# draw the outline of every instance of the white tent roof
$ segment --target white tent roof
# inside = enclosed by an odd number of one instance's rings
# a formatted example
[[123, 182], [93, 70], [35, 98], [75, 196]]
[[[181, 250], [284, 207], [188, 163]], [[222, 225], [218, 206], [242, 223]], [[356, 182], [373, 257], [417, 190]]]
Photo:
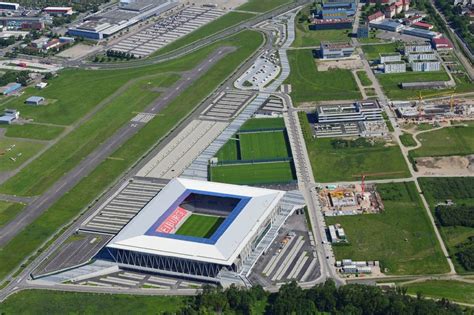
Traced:
[[[177, 178], [169, 182], [167, 186], [142, 209], [136, 217], [115, 237], [110, 242], [106, 247], [160, 255], [228, 265], [232, 264], [257, 231], [260, 226], [271, 213], [286, 192], [260, 188]], [[195, 190], [215, 193], [235, 195], [250, 198], [248, 202], [230, 225], [217, 240], [215, 244], [209, 244], [192, 241], [145, 234], [164, 212], [168, 210], [172, 205], [186, 190]]]

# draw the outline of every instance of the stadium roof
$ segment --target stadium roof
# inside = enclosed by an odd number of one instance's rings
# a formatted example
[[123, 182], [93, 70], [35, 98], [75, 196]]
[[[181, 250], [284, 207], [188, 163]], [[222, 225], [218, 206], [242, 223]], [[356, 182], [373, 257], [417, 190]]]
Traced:
[[[253, 237], [261, 225], [271, 213], [286, 192], [253, 187], [175, 178], [153, 199], [139, 213], [118, 235], [111, 240], [107, 247], [165, 256], [215, 263], [225, 265], [231, 265]], [[243, 200], [229, 215], [210, 239], [202, 239], [171, 234], [156, 233], [154, 228], [170, 210], [177, 207], [189, 191], [212, 195], [227, 196]]]

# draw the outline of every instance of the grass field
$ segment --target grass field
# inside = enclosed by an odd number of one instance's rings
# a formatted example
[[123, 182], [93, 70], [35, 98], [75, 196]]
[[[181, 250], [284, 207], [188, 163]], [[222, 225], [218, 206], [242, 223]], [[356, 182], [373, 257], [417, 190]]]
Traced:
[[461, 125], [435, 130], [418, 135], [418, 140], [422, 143], [421, 147], [411, 152], [414, 157], [439, 156], [462, 155], [474, 154], [474, 123], [468, 123], [467, 126]]
[[[73, 188], [31, 224], [14, 238], [0, 250], [0, 279], [4, 278], [7, 274], [13, 271], [25, 257], [33, 254], [46, 240], [54, 235], [59, 228], [71, 220], [90, 204], [125, 171], [144, 155], [151, 148], [164, 138], [176, 125], [179, 121], [188, 115], [203, 100], [229, 75], [261, 45], [263, 38], [259, 33], [252, 31], [245, 31], [207, 47], [195, 53], [173, 61], [162, 68], [169, 72], [172, 67], [177, 68], [193, 64], [193, 59], [188, 58], [198, 56], [202, 58], [219, 46], [235, 45], [237, 50], [227, 55], [225, 59], [218, 62], [201, 78], [194, 83], [174, 100], [136, 134], [111, 155], [111, 158], [104, 161], [91, 173], [85, 177]], [[154, 66], [127, 70], [130, 76], [161, 69]]]
[[4, 127], [0, 127], [6, 129], [5, 136], [9, 137], [22, 138], [41, 140], [50, 140], [54, 139], [58, 136], [64, 131], [64, 127], [60, 126], [47, 125], [33, 124], [25, 124], [23, 125], [9, 125]]
[[199, 40], [217, 33], [225, 29], [233, 26], [243, 22], [255, 16], [255, 15], [251, 13], [237, 12], [230, 12], [199, 28], [187, 35], [167, 45], [153, 54], [152, 56], [157, 55], [161, 55], [183, 47]]
[[0, 200], [0, 227], [1, 227], [7, 223], [17, 215], [25, 206], [24, 204], [11, 202]]
[[292, 88], [291, 97], [295, 103], [329, 100], [351, 100], [360, 99], [361, 95], [352, 73], [348, 70], [339, 69], [321, 72], [317, 70], [316, 64], [311, 50], [289, 50], [288, 55], [291, 69], [291, 73], [285, 83], [291, 84]]
[[300, 120], [303, 130], [306, 144], [314, 175], [317, 182], [351, 181], [358, 180], [361, 174], [366, 174], [368, 178], [373, 179], [396, 178], [410, 177], [408, 169], [400, 149], [397, 145], [386, 146], [383, 142], [376, 143], [375, 146], [365, 147], [334, 148], [331, 143], [333, 139], [327, 138], [314, 139], [306, 115], [300, 112]]
[[246, 184], [250, 185], [255, 184], [263, 184], [284, 183], [296, 180], [296, 175], [292, 162], [274, 162], [270, 163], [240, 164], [235, 164], [210, 167], [210, 180], [213, 181], [234, 184]]
[[[419, 179], [424, 195], [436, 220], [437, 220], [434, 210], [436, 203], [443, 202], [447, 199], [451, 199], [457, 204], [466, 204], [474, 207], [474, 199], [469, 192], [474, 186], [474, 179], [470, 178], [463, 178], [455, 177], [451, 178], [447, 177], [439, 178], [432, 178], [424, 177]], [[470, 237], [474, 237], [474, 228], [465, 226], [443, 226], [438, 223], [438, 228], [448, 250], [451, 256], [457, 272], [460, 273], [465, 273], [466, 271], [463, 266], [459, 263], [456, 253], [458, 252], [457, 246], [465, 241]]]
[[261, 130], [279, 128], [285, 128], [285, 124], [283, 118], [251, 118], [245, 122], [239, 130], [241, 131], [256, 130]]
[[151, 314], [176, 313], [186, 304], [186, 297], [170, 296], [143, 296], [119, 294], [114, 295], [108, 294], [78, 293], [42, 290], [26, 290], [10, 296], [9, 298], [0, 304], [0, 309], [3, 314], [48, 314], [52, 315], [56, 314], [60, 315], [67, 314], [96, 314], [100, 313], [115, 314]]
[[216, 157], [217, 157], [219, 161], [234, 161], [241, 160], [240, 153], [239, 145], [239, 141], [234, 139], [230, 139], [230, 140], [226, 142], [222, 148], [217, 152]]
[[242, 160], [259, 160], [281, 158], [286, 158], [291, 156], [291, 149], [287, 140], [286, 132], [280, 131], [272, 132], [244, 133], [239, 134], [240, 151]]
[[392, 53], [397, 51], [398, 43], [386, 43], [388, 44], [367, 45], [365, 45], [361, 46], [364, 53], [368, 61], [369, 60], [375, 60], [379, 59], [379, 54], [388, 53]]
[[186, 220], [174, 234], [204, 238], [209, 238], [214, 233], [224, 220], [226, 218], [216, 216], [204, 215], [197, 214], [193, 213]]
[[366, 72], [364, 71], [357, 71], [356, 73], [363, 86], [370, 86], [372, 85], [372, 81], [369, 78]]
[[417, 145], [417, 144], [412, 135], [412, 134], [407, 133], [403, 133], [403, 134], [399, 136], [401, 143], [406, 147], [413, 147]]
[[22, 165], [26, 161], [34, 155], [43, 148], [44, 144], [36, 142], [31, 141], [11, 139], [4, 138], [0, 140], [0, 172], [13, 170]]
[[449, 271], [447, 262], [443, 255], [428, 217], [423, 207], [414, 183], [377, 184], [377, 189], [381, 195], [385, 208], [383, 212], [379, 214], [331, 217], [325, 218], [328, 224], [340, 223], [346, 232], [350, 244], [346, 246], [333, 246], [337, 260], [348, 258], [356, 260], [379, 260], [383, 268], [387, 268], [389, 274], [426, 274], [443, 273]]
[[[377, 74], [376, 76], [385, 93], [390, 99], [397, 100], [414, 99], [419, 97], [419, 90], [404, 90], [400, 87], [400, 83], [405, 82], [416, 82], [439, 81], [448, 81], [450, 76], [444, 71], [440, 71], [438, 72], [411, 72], [387, 74]], [[435, 89], [431, 90], [423, 90], [422, 93], [423, 97], [431, 97], [444, 95], [448, 95], [453, 89], [448, 89], [438, 90]]]
[[408, 288], [408, 293], [415, 295], [419, 292], [425, 297], [440, 298], [446, 298], [452, 301], [474, 304], [474, 285], [470, 283], [452, 280], [429, 280], [431, 281], [418, 282], [405, 285], [402, 286]]
[[244, 4], [238, 7], [237, 9], [239, 10], [257, 12], [265, 12], [273, 9], [284, 4], [292, 2], [292, 0], [249, 0]]

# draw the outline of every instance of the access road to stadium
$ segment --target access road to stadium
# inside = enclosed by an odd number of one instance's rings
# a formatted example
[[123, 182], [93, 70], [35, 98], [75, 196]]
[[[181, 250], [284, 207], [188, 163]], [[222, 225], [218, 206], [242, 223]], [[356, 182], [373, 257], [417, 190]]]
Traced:
[[[120, 129], [102, 145], [84, 159], [72, 170], [55, 183], [49, 190], [24, 209], [22, 213], [0, 229], [0, 246], [4, 246], [8, 242], [25, 227], [32, 222], [62, 196], [78, 183], [83, 178], [99, 165], [104, 159], [115, 151], [124, 143], [145, 126], [146, 122], [136, 121], [131, 121]], [[157, 101], [147, 107], [143, 112], [154, 116], [159, 113], [161, 109], [165, 107], [185, 90], [196, 80], [227, 54], [235, 50], [233, 47], [223, 47], [215, 51], [203, 62], [190, 71], [183, 73], [182, 78], [159, 97]]]

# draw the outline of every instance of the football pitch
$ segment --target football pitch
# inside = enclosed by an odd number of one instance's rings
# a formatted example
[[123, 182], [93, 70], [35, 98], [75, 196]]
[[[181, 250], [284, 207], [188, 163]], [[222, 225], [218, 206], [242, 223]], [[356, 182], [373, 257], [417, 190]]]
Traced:
[[208, 215], [192, 214], [181, 226], [176, 232], [175, 234], [189, 236], [197, 237], [208, 238], [214, 233], [224, 220], [224, 217], [212, 216]]
[[291, 156], [291, 150], [286, 139], [286, 134], [282, 131], [277, 131], [275, 132], [243, 133], [239, 133], [240, 145], [240, 151], [242, 156], [242, 160], [258, 160], [262, 159], [285, 158]]

